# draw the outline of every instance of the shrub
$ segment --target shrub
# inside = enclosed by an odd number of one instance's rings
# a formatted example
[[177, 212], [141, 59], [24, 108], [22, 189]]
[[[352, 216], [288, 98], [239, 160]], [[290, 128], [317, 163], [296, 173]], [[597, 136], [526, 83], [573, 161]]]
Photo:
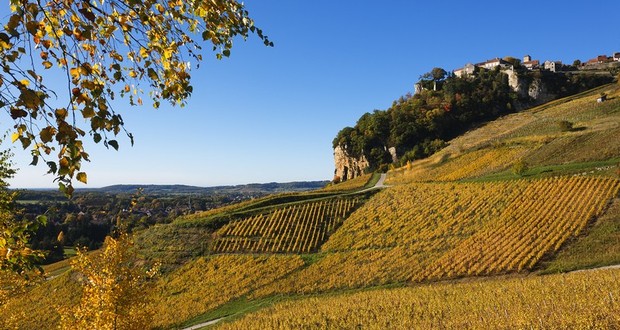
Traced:
[[560, 131], [565, 132], [574, 130], [573, 129], [573, 123], [570, 123], [572, 122], [565, 120], [561, 120], [563, 121], [558, 122], [558, 124]]
[[522, 159], [513, 164], [512, 169], [512, 173], [521, 176], [523, 176], [528, 169], [529, 168], [527, 162]]

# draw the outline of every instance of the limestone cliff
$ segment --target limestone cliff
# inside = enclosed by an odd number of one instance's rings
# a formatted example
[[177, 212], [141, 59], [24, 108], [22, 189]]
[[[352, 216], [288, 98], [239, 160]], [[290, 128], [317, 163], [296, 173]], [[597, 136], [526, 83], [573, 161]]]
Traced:
[[528, 97], [532, 100], [521, 105], [517, 108], [526, 108], [530, 106], [546, 103], [556, 98], [557, 96], [549, 92], [549, 91], [545, 83], [539, 78], [532, 78], [525, 75], [520, 75], [512, 69], [504, 70], [508, 77], [508, 84], [517, 94], [521, 98]]
[[359, 157], [355, 157], [347, 153], [346, 149], [339, 145], [334, 148], [335, 176], [336, 177], [343, 181], [349, 180], [362, 175], [365, 171], [371, 165], [363, 154]]

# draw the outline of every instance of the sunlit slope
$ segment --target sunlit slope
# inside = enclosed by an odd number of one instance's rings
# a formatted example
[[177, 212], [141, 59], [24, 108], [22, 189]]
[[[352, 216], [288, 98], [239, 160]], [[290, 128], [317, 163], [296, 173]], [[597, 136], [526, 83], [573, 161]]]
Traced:
[[331, 192], [281, 194], [240, 203], [236, 206], [228, 206], [215, 211], [200, 212], [195, 215], [180, 217], [170, 224], [156, 225], [137, 234], [136, 244], [143, 258], [161, 263], [165, 272], [171, 271], [198, 257], [212, 254], [227, 253], [300, 253], [315, 252], [351, 212], [368, 198], [373, 192], [346, 194]]
[[476, 183], [423, 183], [403, 185], [389, 188], [376, 195], [347, 218], [341, 227], [323, 246], [323, 255], [318, 261], [278, 282], [257, 291], [256, 296], [285, 292], [307, 293], [379, 285], [397, 282], [416, 282], [447, 279], [466, 276], [493, 275], [532, 269], [543, 257], [553, 254], [570, 238], [579, 235], [589, 223], [603, 213], [620, 188], [620, 181], [616, 179], [589, 177], [560, 177], [547, 179]]
[[359, 189], [364, 188], [373, 178], [373, 174], [365, 174], [355, 178], [334, 184], [334, 182], [321, 190], [325, 191], [347, 191]]
[[223, 255], [206, 258], [200, 258], [188, 263], [160, 281], [153, 293], [153, 299], [155, 306], [154, 325], [165, 328], [204, 313], [233, 299], [239, 298], [251, 291], [261, 287], [299, 268], [304, 264], [301, 258], [296, 255], [278, 255], [264, 256], [242, 255]]
[[56, 329], [60, 320], [60, 316], [59, 311], [70, 308], [79, 302], [82, 289], [79, 283], [79, 278], [74, 272], [66, 272], [59, 276], [41, 283], [25, 294], [21, 294], [10, 301], [5, 305], [0, 306], [0, 328], [5, 329], [17, 329], [21, 330], [30, 329], [34, 330], [43, 329]]
[[352, 209], [361, 202], [356, 198], [334, 198], [310, 203], [297, 204], [277, 209], [270, 213], [258, 215], [229, 223], [216, 232], [212, 250], [214, 253], [247, 252], [292, 252], [305, 253], [314, 252], [340, 224], [348, 215]]
[[[601, 87], [594, 90], [562, 99], [528, 110], [506, 116], [486, 124], [450, 141], [447, 147], [427, 159], [415, 161], [410, 165], [389, 172], [386, 183], [391, 184], [425, 181], [448, 181], [479, 177], [504, 171], [509, 171], [516, 162], [523, 161], [530, 167], [557, 165], [573, 163], [603, 161], [620, 157], [620, 85], [615, 84]], [[607, 93], [608, 101], [601, 103], [596, 102], [601, 93]], [[565, 126], [566, 122], [573, 126], [570, 130]]]
[[615, 269], [537, 277], [483, 280], [452, 284], [438, 284], [387, 290], [375, 290], [334, 296], [311, 298], [282, 303], [250, 315], [230, 324], [224, 324], [218, 329], [244, 329], [353, 328], [376, 329], [620, 329], [620, 270]]

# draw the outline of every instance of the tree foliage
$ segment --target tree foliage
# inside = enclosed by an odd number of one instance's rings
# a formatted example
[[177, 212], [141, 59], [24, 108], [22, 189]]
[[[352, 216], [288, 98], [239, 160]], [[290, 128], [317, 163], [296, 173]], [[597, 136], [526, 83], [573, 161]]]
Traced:
[[[31, 249], [28, 244], [30, 238], [36, 231], [40, 225], [44, 225], [46, 220], [43, 216], [37, 217], [35, 221], [21, 221], [18, 217], [15, 204], [16, 193], [9, 190], [7, 180], [13, 176], [15, 172], [11, 159], [12, 154], [9, 150], [0, 151], [0, 307], [2, 307], [8, 299], [25, 290], [41, 272], [37, 272], [35, 262], [40, 260], [43, 256], [41, 251]], [[3, 322], [8, 320], [0, 320], [0, 327], [4, 328], [9, 325]]]
[[407, 95], [395, 101], [387, 111], [376, 111], [362, 115], [354, 127], [348, 127], [341, 130], [333, 141], [334, 147], [338, 145], [345, 146], [348, 153], [355, 156], [365, 155], [373, 168], [378, 168], [382, 165], [392, 163], [392, 158], [387, 149], [395, 146], [398, 154], [407, 156], [401, 158], [404, 163], [431, 154], [445, 146], [445, 141], [455, 136], [475, 122], [495, 117], [510, 110], [506, 106], [516, 96], [509, 87], [505, 75], [495, 71], [479, 72], [475, 77], [465, 78], [450, 76], [441, 68], [436, 68], [421, 77], [429, 82], [441, 82], [440, 90], [434, 91], [430, 87], [415, 95]]
[[22, 221], [18, 217], [18, 212], [16, 211], [15, 200], [17, 193], [8, 189], [8, 184], [6, 180], [14, 175], [15, 171], [10, 159], [12, 155], [10, 151], [6, 150], [0, 152], [0, 272], [9, 271], [18, 275], [27, 276], [28, 272], [35, 268], [34, 262], [42, 256], [38, 251], [30, 249], [28, 242], [31, 235], [35, 233], [39, 226], [45, 224], [46, 220], [44, 216], [40, 216], [34, 221]]
[[88, 254], [83, 250], [78, 251], [77, 259], [72, 263], [72, 268], [81, 275], [84, 288], [80, 304], [71, 309], [61, 311], [61, 329], [87, 329], [114, 330], [118, 329], [131, 330], [149, 329], [152, 322], [153, 311], [149, 297], [149, 288], [153, 284], [152, 277], [157, 273], [154, 269], [146, 270], [136, 263], [136, 257], [131, 250], [132, 242], [128, 236], [122, 235], [117, 239], [110, 237], [106, 239], [104, 248], [98, 253]]
[[126, 97], [130, 106], [143, 104], [143, 84], [148, 86], [148, 95], [155, 109], [164, 101], [183, 106], [192, 92], [190, 68], [202, 60], [202, 43], [210, 44], [218, 59], [229, 56], [236, 36], [245, 38], [254, 33], [268, 46], [274, 45], [254, 24], [243, 4], [233, 0], [148, 0], [144, 1], [128, 0], [56, 1], [10, 0], [10, 12], [0, 30], [0, 108], [6, 111], [14, 121], [13, 143], [19, 141], [24, 149], [31, 149], [33, 166], [43, 159], [58, 181], [60, 189], [70, 195], [73, 191], [72, 179], [87, 183], [87, 175], [80, 170], [82, 162], [90, 159], [84, 147], [84, 139], [87, 134], [95, 142], [118, 150], [117, 134], [125, 132], [133, 145], [133, 135], [125, 130], [122, 115], [113, 109], [113, 101], [119, 97]]

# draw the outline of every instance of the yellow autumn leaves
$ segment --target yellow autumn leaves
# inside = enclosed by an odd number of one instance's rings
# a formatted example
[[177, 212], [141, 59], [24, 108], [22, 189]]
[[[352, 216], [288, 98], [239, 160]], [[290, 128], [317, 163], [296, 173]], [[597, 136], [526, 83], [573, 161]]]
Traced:
[[102, 250], [89, 255], [79, 250], [77, 258], [73, 261], [72, 265], [83, 284], [83, 291], [80, 303], [74, 307], [61, 310], [61, 317], [60, 328], [64, 329], [133, 330], [149, 329], [152, 323], [153, 311], [152, 304], [147, 293], [154, 284], [152, 277], [156, 274], [155, 270], [146, 270], [140, 264], [136, 264], [136, 257], [131, 251], [131, 242], [128, 237], [124, 235], [117, 239], [108, 237]]

